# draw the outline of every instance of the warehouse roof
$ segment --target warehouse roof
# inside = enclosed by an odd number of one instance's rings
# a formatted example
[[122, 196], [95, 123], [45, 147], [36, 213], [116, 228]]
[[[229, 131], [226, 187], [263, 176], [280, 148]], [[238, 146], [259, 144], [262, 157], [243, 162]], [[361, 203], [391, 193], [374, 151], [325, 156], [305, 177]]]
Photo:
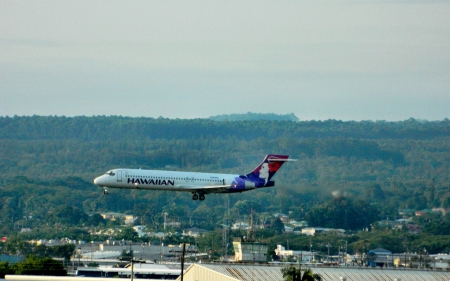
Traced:
[[[314, 273], [320, 274], [324, 281], [331, 280], [329, 281], [341, 280], [340, 277], [346, 277], [346, 281], [358, 281], [363, 280], [367, 281], [392, 280], [399, 279], [403, 281], [446, 281], [450, 280], [450, 272], [398, 269], [391, 269], [369, 268], [363, 267], [359, 268], [351, 267], [310, 267]], [[248, 281], [252, 280], [271, 281], [276, 281], [283, 280], [281, 272], [282, 266], [257, 265], [245, 264], [193, 264], [184, 272], [184, 281], [191, 281], [195, 280], [200, 281], [208, 280], [229, 281]]]

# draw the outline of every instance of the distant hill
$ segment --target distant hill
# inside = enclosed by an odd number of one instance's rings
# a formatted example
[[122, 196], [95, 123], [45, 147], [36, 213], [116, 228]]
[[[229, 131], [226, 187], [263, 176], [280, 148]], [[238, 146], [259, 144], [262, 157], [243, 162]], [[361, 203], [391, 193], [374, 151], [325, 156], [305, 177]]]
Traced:
[[209, 117], [210, 120], [217, 121], [254, 121], [259, 120], [280, 121], [292, 121], [296, 122], [300, 121], [293, 113], [282, 115], [280, 115], [272, 113], [255, 113], [247, 112], [249, 113], [241, 114], [226, 114], [214, 116]]
[[[261, 215], [258, 219], [265, 220], [263, 214], [292, 212], [292, 219], [313, 221], [328, 228], [333, 223], [359, 229], [357, 216], [347, 220], [349, 207], [353, 205], [363, 219], [368, 212], [382, 218], [398, 216], [398, 209], [422, 210], [437, 207], [450, 208], [450, 120], [424, 122], [412, 118], [400, 122], [377, 121], [279, 121], [265, 120], [215, 121], [211, 119], [179, 119], [109, 116], [84, 117], [30, 116], [0, 117], [0, 238], [17, 232], [17, 225], [32, 229], [29, 238], [40, 237], [45, 232], [50, 239], [65, 237], [76, 239], [80, 235], [65, 233], [68, 217], [90, 227], [87, 215], [106, 211], [134, 214], [153, 230], [161, 230], [165, 212], [182, 223], [182, 227], [196, 227], [211, 230], [221, 226], [228, 205], [234, 217], [250, 216], [251, 208]], [[101, 188], [93, 185], [92, 179], [114, 167], [153, 169], [169, 169], [205, 172], [230, 173], [245, 173], [251, 171], [267, 153], [287, 154], [299, 161], [286, 165], [276, 177], [276, 187], [228, 195], [210, 194], [204, 202], [194, 202], [189, 193], [139, 190], [114, 190], [106, 197]], [[433, 226], [438, 224], [432, 218], [433, 233], [449, 234], [443, 223], [441, 230]], [[250, 116], [281, 116], [273, 114], [254, 114], [228, 115], [228, 118]], [[336, 201], [344, 196], [355, 204], [342, 200]], [[70, 227], [76, 223], [71, 220]]]

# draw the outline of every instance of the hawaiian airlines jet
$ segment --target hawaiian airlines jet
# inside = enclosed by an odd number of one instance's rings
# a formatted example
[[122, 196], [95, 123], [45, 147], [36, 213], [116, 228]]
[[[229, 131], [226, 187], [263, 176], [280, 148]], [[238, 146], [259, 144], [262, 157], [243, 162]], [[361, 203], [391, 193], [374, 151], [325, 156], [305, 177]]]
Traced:
[[242, 192], [258, 188], [275, 186], [275, 182], [270, 180], [285, 162], [297, 160], [291, 159], [286, 155], [267, 155], [261, 164], [256, 167], [252, 172], [245, 175], [226, 174], [187, 172], [155, 170], [131, 169], [114, 169], [109, 171], [105, 174], [94, 179], [94, 184], [101, 186], [104, 190], [104, 194], [108, 193], [107, 188], [115, 188], [138, 189], [161, 190], [191, 192], [193, 195], [193, 200], [205, 200], [205, 194], [214, 193], [227, 193]]

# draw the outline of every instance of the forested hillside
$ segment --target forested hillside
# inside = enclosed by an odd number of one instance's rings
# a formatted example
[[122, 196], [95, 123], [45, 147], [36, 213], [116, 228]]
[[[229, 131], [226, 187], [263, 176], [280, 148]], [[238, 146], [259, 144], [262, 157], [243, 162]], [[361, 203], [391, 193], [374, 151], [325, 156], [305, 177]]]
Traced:
[[[171, 220], [209, 229], [220, 226], [228, 205], [235, 218], [247, 217], [253, 207], [262, 219], [272, 212], [290, 213], [296, 219], [317, 219], [317, 208], [343, 196], [359, 207], [368, 204], [377, 210], [374, 219], [387, 216], [396, 217], [399, 209], [408, 208], [418, 210], [433, 207], [450, 207], [450, 121], [421, 122], [411, 119], [400, 122], [371, 121], [347, 122], [334, 120], [322, 121], [216, 121], [205, 119], [184, 120], [176, 119], [133, 118], [116, 116], [78, 117], [45, 117], [41, 116], [23, 117], [0, 117], [0, 166], [1, 234], [6, 235], [19, 226], [38, 227], [44, 221], [62, 222], [56, 214], [68, 207], [81, 214], [69, 223], [88, 223], [88, 219], [82, 215], [105, 211], [127, 212], [139, 215], [143, 222], [157, 229], [161, 225], [162, 213], [168, 212]], [[230, 195], [208, 195], [205, 201], [193, 201], [189, 193], [171, 193], [158, 191], [124, 190], [113, 190], [105, 197], [100, 188], [92, 184], [93, 178], [112, 168], [122, 167], [162, 169], [166, 168], [207, 172], [246, 173], [256, 166], [267, 153], [287, 154], [300, 161], [285, 165], [275, 178], [277, 187]], [[33, 216], [32, 220], [24, 220], [23, 216]]]

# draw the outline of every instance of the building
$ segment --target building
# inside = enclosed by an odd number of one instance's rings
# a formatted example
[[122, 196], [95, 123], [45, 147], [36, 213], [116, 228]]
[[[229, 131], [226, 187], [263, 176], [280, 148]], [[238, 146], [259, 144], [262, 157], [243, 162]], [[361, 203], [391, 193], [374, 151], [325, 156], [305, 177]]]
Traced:
[[242, 222], [236, 222], [238, 223], [234, 223], [231, 228], [233, 230], [248, 230], [250, 229], [250, 225], [248, 223]]
[[344, 234], [346, 230], [342, 229], [322, 228], [323, 227], [308, 227], [302, 229], [302, 234], [306, 235], [311, 236], [315, 235], [316, 233], [325, 232], [335, 231]]
[[146, 226], [140, 225], [136, 226], [133, 227], [133, 228], [136, 233], [137, 233], [139, 237], [144, 237], [146, 235], [145, 230], [146, 230]]
[[314, 258], [314, 254], [312, 252], [308, 251], [302, 251], [286, 250], [284, 246], [280, 245], [277, 245], [277, 247], [275, 250], [275, 254], [281, 258], [296, 257], [297, 260], [301, 260], [303, 262], [310, 262], [315, 259]]
[[122, 220], [131, 219], [134, 217], [131, 215], [127, 215], [120, 213], [112, 212], [109, 212], [105, 213], [101, 213], [100, 215], [106, 220], [110, 220], [114, 221], [118, 219], [124, 219]]
[[267, 262], [267, 257], [268, 245], [258, 242], [249, 242], [242, 240], [240, 241], [234, 241], [233, 246], [235, 254], [235, 262]]
[[81, 267], [77, 269], [76, 276], [90, 277], [113, 278], [131, 278], [131, 274], [134, 273], [134, 278], [138, 279], [169, 280], [174, 280], [181, 275], [181, 268], [179, 264], [168, 264], [164, 265], [156, 264], [134, 263], [132, 268], [130, 264], [122, 268], [116, 267]]
[[[185, 270], [183, 280], [188, 281], [208, 281], [212, 280], [217, 281], [246, 281], [250, 280], [257, 281], [276, 281], [283, 280], [281, 269], [285, 266], [275, 265], [232, 264], [219, 264], [193, 264]], [[421, 281], [425, 280], [430, 281], [435, 281], [450, 280], [450, 272], [440, 271], [428, 271], [406, 270], [401, 269], [395, 270], [385, 270], [378, 268], [354, 267], [309, 267], [313, 272], [321, 275], [324, 281], [337, 281], [341, 280], [352, 281], [378, 281], [382, 280]], [[177, 280], [182, 280], [180, 276]]]
[[393, 266], [394, 262], [394, 258], [392, 252], [388, 250], [380, 248], [376, 248], [378, 249], [370, 250], [368, 253], [370, 266], [391, 267]]
[[207, 230], [194, 227], [192, 228], [191, 228], [183, 230], [182, 235], [184, 236], [199, 237], [199, 236], [208, 232]]

